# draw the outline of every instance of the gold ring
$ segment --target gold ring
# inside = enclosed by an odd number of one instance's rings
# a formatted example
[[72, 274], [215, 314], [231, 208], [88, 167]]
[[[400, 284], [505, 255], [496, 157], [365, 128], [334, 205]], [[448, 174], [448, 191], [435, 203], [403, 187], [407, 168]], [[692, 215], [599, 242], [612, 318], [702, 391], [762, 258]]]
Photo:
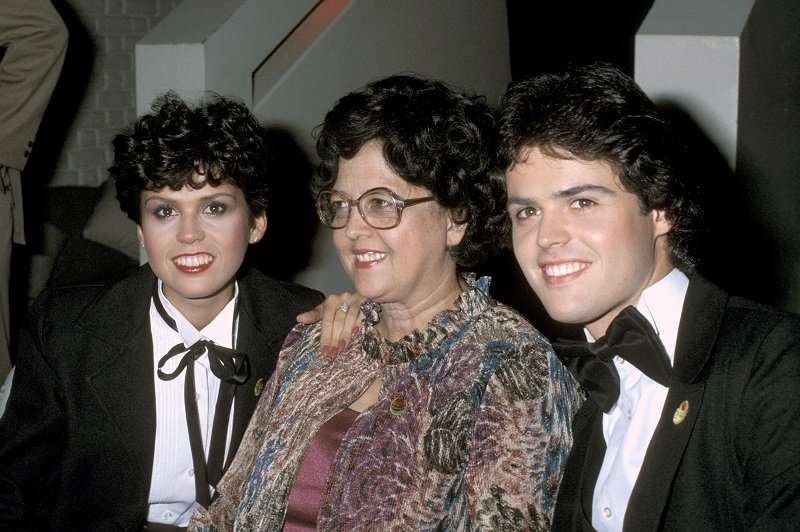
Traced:
[[350, 304], [346, 302], [344, 302], [339, 307], [339, 311], [340, 309], [343, 313], [347, 313], [348, 312], [350, 308]]

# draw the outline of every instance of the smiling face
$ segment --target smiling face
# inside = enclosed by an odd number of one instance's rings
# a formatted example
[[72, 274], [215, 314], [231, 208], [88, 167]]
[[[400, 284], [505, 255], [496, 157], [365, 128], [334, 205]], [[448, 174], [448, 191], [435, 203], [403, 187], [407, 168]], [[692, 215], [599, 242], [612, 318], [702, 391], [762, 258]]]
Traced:
[[672, 268], [666, 253], [666, 235], [671, 227], [663, 212], [654, 210], [643, 215], [637, 196], [623, 189], [615, 171], [605, 162], [555, 158], [542, 154], [538, 148], [531, 148], [523, 160], [511, 166], [506, 173], [508, 211], [511, 216], [514, 252], [526, 278], [553, 319], [564, 323], [583, 324], [596, 339], [603, 336], [610, 322], [626, 306], [636, 304], [643, 290], [667, 274]]
[[[344, 228], [333, 230], [333, 241], [345, 270], [359, 293], [382, 304], [385, 313], [401, 309], [416, 314], [418, 310], [453, 304], [452, 293], [460, 290], [456, 274], [456, 265], [446, 248], [455, 245], [463, 238], [465, 225], [453, 223], [448, 211], [432, 200], [403, 209], [401, 223], [396, 228], [380, 230], [371, 227], [362, 219], [354, 205]], [[386, 187], [403, 199], [419, 198], [432, 195], [429, 190], [412, 185], [397, 175], [384, 159], [381, 142], [373, 140], [365, 144], [353, 158], [340, 160], [334, 189], [353, 199], [358, 198], [366, 191], [378, 187]]]
[[242, 190], [232, 184], [223, 184], [217, 187], [207, 185], [197, 190], [187, 187], [177, 191], [166, 188], [156, 191], [145, 190], [141, 194], [141, 223], [137, 227], [138, 237], [143, 243], [153, 271], [163, 282], [164, 296], [198, 328], [207, 324], [232, 299], [234, 278], [243, 261], [248, 245], [258, 241], [266, 231], [266, 216], [264, 212], [252, 219]]

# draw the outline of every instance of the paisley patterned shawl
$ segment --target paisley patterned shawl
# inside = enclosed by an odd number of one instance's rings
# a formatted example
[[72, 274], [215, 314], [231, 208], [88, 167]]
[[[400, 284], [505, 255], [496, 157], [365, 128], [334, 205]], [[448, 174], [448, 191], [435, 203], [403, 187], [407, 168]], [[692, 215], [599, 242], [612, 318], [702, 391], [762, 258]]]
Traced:
[[[281, 530], [288, 497], [306, 448], [323, 423], [355, 401], [378, 376], [384, 380], [378, 402], [359, 415], [346, 434], [329, 473], [318, 517], [318, 530], [427, 530], [442, 529], [527, 530], [548, 529], [558, 486], [571, 441], [570, 421], [580, 402], [573, 379], [556, 358], [546, 340], [516, 311], [490, 298], [489, 279], [466, 275], [470, 288], [462, 293], [453, 309], [438, 313], [424, 330], [416, 330], [394, 343], [379, 336], [374, 328], [380, 317], [380, 305], [366, 300], [362, 306], [365, 319], [360, 332], [348, 348], [333, 361], [319, 354], [319, 326], [297, 325], [285, 343], [276, 373], [268, 384], [232, 466], [218, 488], [221, 496], [211, 507], [194, 515], [192, 526], [202, 530]], [[399, 415], [389, 407], [395, 399], [406, 406]]]

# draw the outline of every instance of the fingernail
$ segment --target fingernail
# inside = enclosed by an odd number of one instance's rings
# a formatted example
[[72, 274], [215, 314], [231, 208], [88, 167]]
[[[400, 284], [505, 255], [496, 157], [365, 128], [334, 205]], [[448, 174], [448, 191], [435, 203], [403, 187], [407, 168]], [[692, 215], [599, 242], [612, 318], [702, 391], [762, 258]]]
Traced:
[[355, 337], [358, 333], [359, 329], [359, 326], [358, 325], [354, 325], [351, 332], [351, 336]]
[[347, 344], [345, 340], [340, 340], [338, 346], [337, 353], [340, 352], [344, 350]]
[[321, 347], [321, 354], [324, 356], [330, 356], [330, 347], [326, 345], [325, 345]]

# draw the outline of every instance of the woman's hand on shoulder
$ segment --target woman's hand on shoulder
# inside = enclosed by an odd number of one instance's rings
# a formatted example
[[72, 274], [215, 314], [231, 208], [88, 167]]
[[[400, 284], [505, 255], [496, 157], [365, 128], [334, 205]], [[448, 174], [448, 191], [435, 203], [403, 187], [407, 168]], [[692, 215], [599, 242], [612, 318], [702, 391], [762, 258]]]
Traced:
[[307, 324], [311, 324], [321, 321], [321, 335], [320, 342], [322, 355], [334, 358], [344, 349], [352, 338], [357, 333], [363, 317], [360, 311], [360, 305], [364, 298], [356, 293], [343, 292], [339, 294], [332, 294], [327, 297], [324, 302], [313, 309], [297, 316], [297, 321]]

